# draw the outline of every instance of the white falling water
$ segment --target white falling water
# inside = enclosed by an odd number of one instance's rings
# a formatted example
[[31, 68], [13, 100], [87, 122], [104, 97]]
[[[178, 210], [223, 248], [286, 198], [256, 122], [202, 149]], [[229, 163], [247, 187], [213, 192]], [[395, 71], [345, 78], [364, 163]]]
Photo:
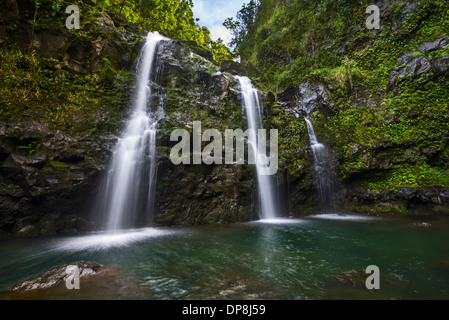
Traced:
[[[266, 220], [276, 218], [276, 206], [274, 198], [274, 193], [272, 180], [272, 176], [261, 174], [264, 166], [259, 159], [263, 155], [259, 152], [257, 138], [255, 135], [249, 135], [248, 141], [248, 145], [253, 148], [256, 160], [256, 170], [258, 182], [258, 192], [260, 207], [260, 218]], [[258, 92], [253, 86], [249, 78], [247, 77], [237, 77], [241, 87], [242, 98], [243, 107], [245, 108], [248, 124], [248, 128], [258, 133], [258, 129], [263, 129], [262, 120], [262, 116], [259, 99]]]
[[321, 204], [322, 210], [329, 210], [332, 206], [332, 196], [331, 181], [328, 171], [327, 156], [327, 152], [326, 148], [323, 144], [319, 143], [312, 124], [308, 118], [305, 118], [306, 123], [310, 141], [310, 145], [313, 153], [314, 159], [314, 168], [317, 178], [319, 197]]
[[107, 230], [113, 231], [121, 229], [132, 228], [148, 222], [153, 208], [156, 174], [156, 136], [158, 121], [163, 117], [163, 111], [160, 106], [152, 107], [152, 84], [157, 70], [153, 70], [156, 64], [157, 51], [158, 43], [165, 38], [156, 32], [149, 32], [138, 63], [138, 75], [136, 93], [131, 114], [124, 130], [114, 150], [106, 181], [102, 191], [99, 210], [105, 215], [105, 225]]

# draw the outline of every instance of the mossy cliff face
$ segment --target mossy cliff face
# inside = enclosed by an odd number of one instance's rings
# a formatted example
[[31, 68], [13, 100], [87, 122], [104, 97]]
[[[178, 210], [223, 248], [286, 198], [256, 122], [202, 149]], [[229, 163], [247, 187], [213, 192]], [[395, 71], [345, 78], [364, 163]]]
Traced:
[[288, 173], [288, 190], [304, 190], [302, 200], [286, 200], [302, 208], [295, 211], [298, 215], [314, 201], [306, 190], [315, 190], [307, 130], [303, 119], [307, 114], [312, 122], [319, 140], [329, 148], [335, 172], [336, 204], [342, 209], [366, 213], [393, 213], [423, 211], [447, 214], [449, 202], [449, 163], [448, 159], [449, 131], [449, 39], [448, 28], [449, 14], [446, 3], [432, 0], [412, 1], [379, 1], [375, 3], [380, 8], [380, 29], [367, 30], [365, 9], [372, 3], [368, 1], [310, 1], [295, 0], [276, 6], [269, 0], [262, 0], [254, 27], [241, 45], [245, 60], [259, 70], [258, 85], [271, 93], [272, 127], [280, 129], [280, 148], [284, 171]]
[[106, 167], [111, 148], [126, 116], [134, 87], [134, 70], [138, 54], [142, 45], [142, 38], [133, 26], [128, 24], [125, 19], [94, 11], [89, 5], [79, 2], [81, 13], [81, 29], [66, 30], [64, 9], [53, 12], [52, 1], [40, 1], [40, 6], [36, 8], [34, 1], [2, 1], [1, 8], [3, 25], [1, 29], [0, 100], [0, 237], [14, 234], [29, 235], [79, 231], [91, 227], [90, 212], [97, 190], [99, 177]]
[[[100, 182], [106, 171], [113, 147], [127, 118], [135, 87], [135, 67], [146, 33], [137, 29], [120, 16], [94, 10], [89, 1], [78, 2], [81, 12], [81, 29], [66, 30], [64, 10], [52, 13], [52, 1], [41, 1], [34, 19], [35, 7], [33, 1], [7, 1], [0, 3], [9, 10], [1, 10], [4, 23], [1, 30], [0, 97], [0, 236], [20, 235], [25, 236], [63, 232], [74, 232], [96, 228], [93, 209], [99, 190]], [[242, 128], [240, 98], [237, 92], [237, 83], [232, 75], [221, 73], [219, 68], [200, 55], [207, 56], [207, 52], [191, 49], [177, 41], [165, 41], [159, 48], [160, 62], [159, 83], [161, 87], [155, 102], [163, 104], [166, 116], [162, 122], [158, 139], [160, 163], [158, 173], [155, 222], [162, 224], [190, 224], [244, 221], [254, 218], [255, 210], [251, 205], [255, 190], [251, 171], [242, 166], [173, 165], [168, 157], [172, 143], [169, 138], [174, 128], [191, 128], [192, 121], [202, 121], [203, 130], [214, 128], [224, 132], [225, 128]], [[11, 13], [3, 17], [3, 12]]]
[[[175, 129], [186, 129], [193, 140], [193, 121], [201, 122], [201, 132], [210, 129], [217, 129], [222, 135], [224, 147], [224, 134], [226, 129], [245, 129], [246, 125], [242, 116], [241, 97], [238, 91], [239, 84], [233, 75], [221, 71], [219, 67], [192, 51], [187, 47], [176, 41], [163, 41], [158, 50], [160, 74], [158, 82], [162, 86], [161, 101], [165, 114], [161, 124], [158, 142], [159, 146], [160, 163], [159, 167], [154, 222], [161, 224], [186, 224], [227, 223], [250, 220], [256, 218], [257, 214], [253, 199], [256, 198], [256, 184], [252, 169], [244, 165], [225, 165], [223, 152], [223, 164], [192, 164], [186, 164], [174, 165], [169, 158], [171, 149], [177, 142], [170, 142], [171, 132]], [[208, 142], [202, 142], [202, 149]]]

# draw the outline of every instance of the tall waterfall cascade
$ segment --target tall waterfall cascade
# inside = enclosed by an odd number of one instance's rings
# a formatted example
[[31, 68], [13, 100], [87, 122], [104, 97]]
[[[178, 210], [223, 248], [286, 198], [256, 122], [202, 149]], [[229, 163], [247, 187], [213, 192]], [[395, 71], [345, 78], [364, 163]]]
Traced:
[[156, 32], [150, 32], [142, 49], [137, 66], [137, 75], [136, 92], [131, 111], [122, 134], [114, 148], [106, 179], [101, 190], [98, 210], [102, 212], [104, 227], [109, 231], [140, 227], [146, 224], [150, 221], [153, 209], [157, 169], [156, 164], [156, 137], [158, 122], [163, 116], [163, 110], [160, 105], [154, 106], [152, 100], [157, 70], [157, 48], [161, 40], [168, 40]]
[[310, 120], [306, 117], [305, 119], [307, 127], [310, 142], [310, 146], [312, 150], [314, 158], [314, 171], [315, 171], [318, 188], [319, 198], [321, 205], [322, 211], [328, 211], [333, 208], [332, 189], [332, 180], [328, 171], [329, 170], [329, 166], [327, 158], [327, 149], [324, 144], [319, 142], [315, 133], [314, 128]]
[[[258, 184], [258, 197], [260, 205], [259, 212], [260, 219], [266, 220], [275, 219], [277, 216], [277, 208], [272, 178], [272, 176], [262, 174], [263, 166], [262, 162], [258, 161], [261, 156], [266, 156], [260, 152], [258, 145], [257, 137], [253, 135], [249, 135], [248, 140], [248, 146], [253, 149], [256, 159], [256, 169]], [[263, 129], [262, 114], [261, 105], [259, 99], [258, 90], [254, 88], [249, 77], [237, 77], [241, 87], [242, 101], [242, 106], [246, 114], [248, 124], [248, 128], [256, 132], [260, 129]]]

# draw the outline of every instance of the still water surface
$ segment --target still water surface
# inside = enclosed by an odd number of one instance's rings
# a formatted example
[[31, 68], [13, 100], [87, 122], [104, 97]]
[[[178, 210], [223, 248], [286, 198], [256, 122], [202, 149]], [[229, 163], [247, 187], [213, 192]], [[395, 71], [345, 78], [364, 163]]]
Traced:
[[[180, 299], [449, 299], [449, 217], [411, 217], [398, 219], [329, 214], [311, 216], [300, 219], [272, 220], [230, 225], [168, 228], [148, 228], [117, 234], [93, 233], [81, 236], [43, 237], [0, 241], [0, 290], [4, 290], [16, 283], [44, 272], [56, 266], [81, 260], [117, 266], [133, 277], [139, 287], [146, 290], [137, 293], [132, 289], [122, 288], [115, 293], [117, 298]], [[368, 290], [365, 286], [365, 268], [370, 265], [377, 265], [380, 270], [380, 290]]]

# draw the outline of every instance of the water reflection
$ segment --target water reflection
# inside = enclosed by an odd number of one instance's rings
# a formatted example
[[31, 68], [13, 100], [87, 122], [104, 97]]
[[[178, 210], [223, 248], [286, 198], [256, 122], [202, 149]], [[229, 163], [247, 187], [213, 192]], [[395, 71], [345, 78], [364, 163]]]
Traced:
[[[116, 235], [97, 233], [74, 237], [46, 237], [0, 241], [0, 290], [62, 264], [83, 260], [117, 266], [136, 278], [140, 285], [152, 293], [147, 298], [162, 299], [314, 299], [329, 298], [342, 299], [358, 297], [362, 299], [419, 299], [426, 298], [439, 299], [448, 297], [449, 279], [449, 265], [447, 257], [449, 250], [449, 218], [433, 219], [431, 228], [412, 225], [417, 220], [363, 219], [359, 216], [340, 216], [330, 215], [330, 219], [324, 219], [307, 217], [303, 219], [282, 219], [230, 225], [176, 228], [149, 228]], [[370, 264], [378, 265], [381, 272], [381, 290], [375, 294], [367, 293], [364, 286], [365, 268]]]

